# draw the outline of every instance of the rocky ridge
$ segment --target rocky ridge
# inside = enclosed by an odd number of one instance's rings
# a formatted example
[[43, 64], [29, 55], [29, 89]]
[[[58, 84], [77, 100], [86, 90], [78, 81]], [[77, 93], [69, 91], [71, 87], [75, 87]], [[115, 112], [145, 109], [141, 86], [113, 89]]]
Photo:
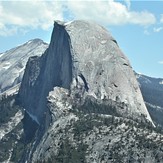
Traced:
[[[0, 94], [4, 93], [6, 90], [6, 94], [12, 94], [13, 92], [18, 90], [23, 76], [25, 67], [29, 57], [36, 55], [40, 56], [41, 55], [42, 55], [48, 46], [49, 45], [39, 39], [32, 39], [34, 40], [30, 40], [24, 44], [17, 47], [9, 50], [5, 52], [0, 55], [0, 77], [1, 75], [0, 82]], [[12, 88], [16, 87], [13, 90]], [[10, 88], [12, 91], [11, 90], [9, 91]]]

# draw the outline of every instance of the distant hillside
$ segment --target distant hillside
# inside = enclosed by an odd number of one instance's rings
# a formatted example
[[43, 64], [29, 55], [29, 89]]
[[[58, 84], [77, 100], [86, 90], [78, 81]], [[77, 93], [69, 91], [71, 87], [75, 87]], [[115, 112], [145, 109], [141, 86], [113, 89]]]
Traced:
[[136, 74], [137, 79], [140, 85], [140, 88], [144, 99], [146, 103], [146, 105], [151, 116], [154, 121], [159, 124], [163, 126], [163, 79], [159, 78], [154, 78], [139, 74]]
[[[16, 90], [18, 89], [23, 76], [25, 67], [29, 57], [34, 56], [39, 56], [47, 49], [48, 45], [48, 44], [39, 39], [33, 39], [19, 46], [0, 54], [0, 94], [4, 92], [17, 85], [18, 87]], [[9, 93], [10, 95], [10, 91], [5, 93]]]

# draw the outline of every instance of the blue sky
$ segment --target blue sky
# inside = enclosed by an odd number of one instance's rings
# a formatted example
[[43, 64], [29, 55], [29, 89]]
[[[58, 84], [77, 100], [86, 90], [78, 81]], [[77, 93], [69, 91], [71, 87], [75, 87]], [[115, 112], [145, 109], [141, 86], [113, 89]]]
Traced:
[[0, 1], [0, 53], [22, 44], [30, 39], [39, 38], [48, 43], [50, 40], [54, 20], [59, 20], [70, 21], [76, 19], [81, 19], [92, 20], [102, 25], [110, 31], [124, 53], [129, 59], [134, 70], [140, 73], [155, 77], [163, 78], [163, 45], [162, 47], [163, 39], [163, 0], [155, 1], [144, 0], [144, 1], [139, 0], [135, 1], [127, 0], [122, 1], [118, 0], [98, 1], [42, 1], [37, 0], [28, 1], [20, 0], [18, 1]]

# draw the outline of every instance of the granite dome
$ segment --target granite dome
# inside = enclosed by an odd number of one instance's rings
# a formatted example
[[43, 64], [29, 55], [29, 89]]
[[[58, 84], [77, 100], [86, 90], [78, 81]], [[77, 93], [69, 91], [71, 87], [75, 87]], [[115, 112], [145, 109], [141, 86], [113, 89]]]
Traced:
[[77, 20], [69, 23], [55, 22], [50, 44], [49, 47], [41, 57], [33, 58], [29, 59], [19, 93], [19, 96], [23, 105], [28, 113], [36, 118], [40, 122], [47, 112], [46, 102], [49, 92], [53, 90], [54, 87], [61, 87], [69, 90], [70, 94], [78, 94], [83, 102], [85, 98], [90, 97], [95, 99], [101, 103], [108, 100], [119, 103], [123, 109], [119, 110], [120, 113], [127, 116], [136, 118], [143, 115], [150, 121], [152, 121], [144, 103], [137, 81], [129, 61], [120, 49], [116, 41], [106, 29], [99, 25], [93, 22], [90, 22]]

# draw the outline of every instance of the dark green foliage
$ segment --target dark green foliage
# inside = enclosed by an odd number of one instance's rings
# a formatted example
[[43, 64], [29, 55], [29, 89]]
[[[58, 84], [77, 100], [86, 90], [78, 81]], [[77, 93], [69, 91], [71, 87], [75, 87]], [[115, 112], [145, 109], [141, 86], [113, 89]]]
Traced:
[[48, 161], [44, 163], [83, 163], [87, 162], [85, 160], [85, 153], [87, 149], [87, 145], [83, 143], [78, 144], [78, 146], [72, 146], [72, 145], [67, 138], [65, 139], [61, 142], [60, 148], [58, 152], [58, 155], [56, 156], [54, 156], [48, 159]]
[[[92, 131], [94, 127], [98, 128], [99, 130], [98, 134], [102, 135], [101, 127], [105, 126], [109, 127], [110, 131], [104, 134], [117, 134], [117, 127], [124, 123], [127, 126], [125, 134], [123, 131], [121, 137], [122, 138], [113, 145], [109, 145], [106, 148], [108, 155], [105, 155], [105, 154], [100, 157], [101, 161], [104, 160], [110, 160], [110, 162], [117, 162], [122, 163], [125, 158], [129, 162], [135, 162], [139, 160], [140, 161], [147, 156], [149, 150], [152, 154], [152, 157], [159, 161], [162, 159], [153, 153], [160, 148], [162, 143], [160, 138], [157, 136], [158, 141], [157, 142], [157, 143], [153, 141], [155, 139], [151, 138], [151, 139], [147, 138], [148, 134], [149, 136], [151, 132], [162, 133], [158, 130], [161, 128], [154, 127], [147, 121], [134, 120], [121, 117], [117, 117], [112, 115], [108, 116], [102, 116], [102, 114], [93, 113], [87, 113], [82, 112], [80, 107], [80, 111], [76, 113], [79, 118], [79, 119], [73, 126], [74, 137], [77, 141], [81, 141], [83, 138], [83, 134], [87, 135]], [[141, 153], [141, 151], [145, 153], [145, 156], [139, 156], [139, 153]], [[110, 141], [106, 142], [112, 144], [110, 138]], [[125, 149], [126, 154], [123, 153], [124, 149]], [[143, 130], [147, 131], [143, 134]], [[133, 137], [134, 141], [131, 141]], [[134, 155], [138, 155], [137, 157]], [[93, 106], [88, 106], [91, 107]], [[109, 110], [109, 105], [108, 108]], [[124, 133], [125, 135], [123, 136]]]
[[[2, 139], [0, 142], [0, 162], [2, 162], [8, 159], [11, 152], [14, 154], [11, 157], [13, 162], [18, 162], [18, 160], [19, 160], [23, 150], [23, 136], [21, 132], [20, 132], [22, 129], [22, 122], [20, 122], [13, 130], [6, 135]], [[0, 126], [4, 124], [9, 122], [11, 119], [11, 117], [14, 117], [17, 112], [21, 109], [18, 105], [15, 104], [15, 95], [11, 96], [1, 96], [0, 99]]]
[[101, 122], [98, 121], [97, 116], [99, 115], [90, 115], [92, 114], [88, 115], [85, 115], [81, 113], [80, 114], [80, 119], [75, 123], [73, 127], [74, 135], [76, 138], [80, 137], [81, 134], [86, 133], [87, 133], [93, 129], [93, 127], [96, 127], [94, 126], [98, 127], [102, 125]]
[[[64, 136], [60, 140], [60, 146], [55, 148], [53, 146], [52, 148], [57, 150], [57, 154], [52, 153], [50, 158], [47, 160], [38, 161], [38, 162], [49, 163], [86, 163], [86, 158], [90, 153], [92, 148], [88, 148], [88, 144], [97, 145], [96, 142], [100, 141], [100, 138], [104, 138], [111, 137], [104, 143], [103, 151], [99, 151], [99, 155], [98, 162], [106, 161], [115, 163], [132, 162], [141, 162], [151, 154], [154, 159], [159, 162], [162, 158], [161, 154], [161, 136], [156, 135], [157, 143], [153, 137], [149, 138], [152, 132], [157, 132], [158, 129], [153, 127], [143, 116], [138, 119], [131, 119], [120, 116], [112, 106], [94, 103], [93, 101], [88, 101], [83, 105], [79, 107], [74, 107], [72, 112], [79, 118], [73, 121], [73, 119], [68, 125], [67, 124], [63, 130], [61, 127], [58, 133]], [[73, 139], [68, 136], [73, 135]], [[119, 127], [123, 124], [124, 128]], [[89, 135], [93, 134], [93, 138]], [[160, 153], [156, 154], [158, 150]], [[57, 129], [58, 127], [61, 125], [57, 125]], [[113, 142], [112, 137], [114, 140]]]
[[[20, 133], [21, 128], [22, 130], [22, 123], [19, 123], [16, 127], [16, 128], [6, 135], [5, 136], [0, 142], [0, 162], [2, 162], [8, 159], [9, 157], [10, 152], [12, 152], [9, 150], [13, 150], [13, 153], [12, 158], [11, 156], [13, 162], [18, 162], [18, 160], [19, 160], [23, 150], [22, 151], [23, 146], [23, 137], [22, 133]], [[20, 138], [21, 136], [22, 138]]]
[[14, 103], [15, 96], [14, 95], [12, 96], [8, 96], [2, 95], [4, 96], [0, 97], [0, 125], [4, 123], [7, 123], [10, 119], [10, 118], [14, 116], [15, 114], [20, 108], [16, 105]]
[[117, 111], [115, 107], [113, 105], [106, 103], [105, 104], [105, 100], [103, 103], [97, 103], [99, 102], [94, 99], [86, 98], [84, 104], [82, 106], [78, 107], [78, 110], [83, 112], [85, 113], [89, 113], [104, 114], [118, 116], [120, 116]]
[[[99, 141], [98, 134], [100, 137], [111, 136], [109, 135], [116, 137], [119, 133], [121, 138], [114, 143], [110, 138], [106, 143], [105, 152], [101, 151], [100, 156], [98, 161], [100, 162], [104, 161], [109, 160], [108, 162], [122, 163], [126, 161], [129, 162], [140, 162], [147, 157], [149, 151], [151, 152], [153, 159], [154, 157], [158, 161], [160, 160], [160, 156], [155, 155], [154, 153], [157, 149], [157, 147], [160, 152], [161, 141], [161, 137], [157, 137], [157, 143], [152, 139], [147, 138], [151, 133], [157, 130], [157, 128], [154, 128], [143, 116], [138, 119], [133, 119], [125, 118], [121, 116], [116, 112], [116, 108], [112, 107], [112, 105], [100, 104], [90, 100], [91, 101], [87, 100], [82, 106], [78, 107], [74, 107], [72, 111], [78, 118], [78, 120], [71, 122], [71, 125], [67, 125], [64, 130], [60, 129], [58, 134], [63, 134], [63, 137], [60, 142], [60, 148], [58, 149], [56, 148], [58, 154], [54, 154], [46, 161], [41, 162], [48, 163], [86, 163], [86, 156], [89, 152], [87, 142], [85, 142], [85, 138], [91, 134], [91, 133], [95, 132], [94, 136], [94, 140], [92, 143], [92, 145], [96, 143], [96, 140]], [[121, 128], [118, 127], [125, 123], [126, 128], [122, 132]], [[73, 143], [71, 140], [68, 133], [73, 133]], [[107, 132], [103, 129], [107, 127]], [[140, 154], [144, 152], [144, 156]], [[59, 125], [56, 126], [59, 127]]]
[[[17, 143], [14, 145], [12, 154], [11, 159], [11, 161], [16, 163], [16, 162], [20, 161], [21, 158], [24, 150], [25, 145], [24, 142], [24, 137], [23, 133], [21, 134], [19, 139], [17, 139]], [[22, 128], [22, 123], [20, 123], [18, 127], [19, 130], [23, 129]]]
[[14, 148], [13, 151], [11, 159], [12, 162], [18, 162], [21, 158], [23, 153], [24, 147], [24, 142], [20, 141], [19, 141]]
[[[105, 152], [100, 154], [99, 162], [108, 160], [111, 162], [124, 162], [125, 158], [129, 162], [135, 162], [139, 160], [140, 163], [148, 154], [149, 150], [152, 154], [153, 158], [159, 161], [161, 153], [157, 154], [156, 150], [160, 151], [161, 141], [161, 137], [157, 136], [157, 144], [153, 139], [155, 138], [147, 138], [153, 131], [161, 133], [161, 128], [154, 128], [148, 121], [144, 121], [145, 117], [138, 119], [131, 119], [125, 118], [119, 115], [113, 105], [102, 104], [95, 102], [91, 100], [86, 100], [82, 106], [78, 107], [74, 107], [72, 111], [78, 118], [78, 120], [72, 120], [69, 124], [65, 126], [64, 131], [61, 127], [57, 134], [61, 134], [63, 136], [60, 141], [59, 146], [60, 147], [56, 147], [57, 153], [52, 153], [51, 157], [47, 160], [38, 160], [38, 163], [86, 163], [86, 156], [90, 151], [88, 149], [88, 144], [84, 139], [92, 133], [95, 132], [94, 140], [91, 145], [95, 144], [99, 135], [100, 137], [111, 136], [106, 143]], [[8, 146], [12, 144], [13, 150], [11, 161], [17, 162], [21, 159], [22, 155], [30, 151], [33, 146], [33, 142], [37, 134], [32, 136], [29, 144], [24, 144], [24, 139], [17, 140], [17, 144], [15, 146], [14, 143], [16, 136], [9, 135], [10, 137]], [[113, 136], [118, 136], [116, 135], [121, 134], [120, 138], [114, 143], [111, 138]], [[27, 125], [31, 121], [27, 115], [26, 115], [23, 122], [27, 121]], [[122, 132], [121, 127], [118, 127], [125, 123], [126, 128]], [[3, 154], [3, 160], [1, 159], [0, 161], [4, 161], [9, 155], [4, 155], [5, 151]], [[69, 135], [73, 135], [73, 139], [70, 138]], [[58, 124], [56, 129], [62, 125]], [[47, 150], [51, 148], [55, 149], [55, 147], [49, 147]], [[4, 148], [7, 154], [8, 149]], [[141, 156], [134, 157], [136, 155], [141, 155]], [[30, 128], [32, 124], [30, 124], [28, 130]], [[107, 127], [107, 131], [103, 130]], [[144, 151], [144, 157], [142, 155]], [[11, 138], [14, 140], [10, 140]]]

